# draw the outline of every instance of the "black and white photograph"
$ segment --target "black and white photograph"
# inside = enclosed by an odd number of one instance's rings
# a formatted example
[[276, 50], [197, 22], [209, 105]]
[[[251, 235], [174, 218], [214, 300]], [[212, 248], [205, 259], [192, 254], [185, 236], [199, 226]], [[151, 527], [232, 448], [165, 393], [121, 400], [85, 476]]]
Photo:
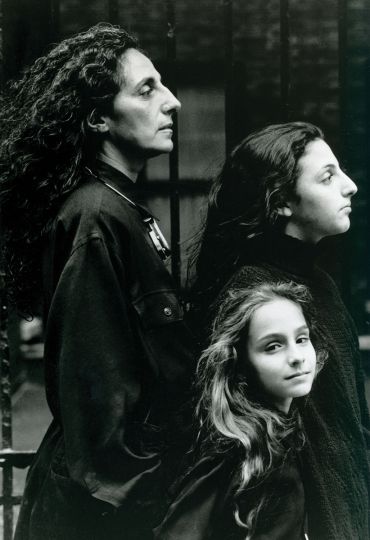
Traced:
[[370, 0], [0, 0], [0, 539], [4, 540], [370, 540]]

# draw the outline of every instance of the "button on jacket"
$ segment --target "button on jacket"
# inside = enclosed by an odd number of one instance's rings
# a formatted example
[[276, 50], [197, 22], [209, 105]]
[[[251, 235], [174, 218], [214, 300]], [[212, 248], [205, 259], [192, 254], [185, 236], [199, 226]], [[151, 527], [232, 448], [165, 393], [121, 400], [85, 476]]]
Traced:
[[136, 188], [128, 178], [108, 165], [100, 162], [93, 172], [98, 178], [86, 173], [86, 179], [64, 202], [52, 226], [43, 262], [45, 301], [45, 362], [47, 399], [54, 418], [29, 474], [15, 540], [133, 539], [150, 538], [150, 529], [160, 520], [167, 482], [172, 474], [165, 465], [169, 439], [173, 437], [174, 413], [182, 406], [194, 367], [195, 347], [192, 336], [184, 322], [172, 279], [154, 246], [139, 211], [97, 179], [104, 180], [134, 201]]

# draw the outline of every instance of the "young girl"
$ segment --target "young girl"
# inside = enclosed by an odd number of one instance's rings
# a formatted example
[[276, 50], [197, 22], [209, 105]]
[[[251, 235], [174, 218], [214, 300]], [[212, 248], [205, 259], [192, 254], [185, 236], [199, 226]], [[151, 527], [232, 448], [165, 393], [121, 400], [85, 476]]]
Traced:
[[312, 342], [317, 336], [310, 309], [310, 296], [306, 287], [292, 283], [264, 284], [253, 288], [229, 290], [223, 299], [214, 323], [210, 345], [203, 353], [199, 363], [197, 385], [200, 396], [197, 407], [197, 414], [200, 424], [198, 439], [192, 456], [196, 461], [181, 481], [178, 493], [162, 525], [156, 529], [156, 539], [165, 540], [250, 540], [296, 540], [304, 538], [305, 503], [303, 487], [299, 467], [299, 452], [305, 441], [298, 410], [292, 403], [293, 398], [305, 396], [310, 392], [315, 375], [322, 365], [326, 354], [322, 349], [316, 353]]

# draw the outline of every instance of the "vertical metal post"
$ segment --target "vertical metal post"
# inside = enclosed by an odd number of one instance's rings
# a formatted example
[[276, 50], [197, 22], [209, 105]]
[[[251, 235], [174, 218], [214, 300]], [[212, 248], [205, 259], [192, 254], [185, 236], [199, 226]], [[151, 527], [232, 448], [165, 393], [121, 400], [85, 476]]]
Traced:
[[234, 116], [233, 112], [234, 108], [233, 100], [234, 84], [234, 59], [233, 36], [233, 0], [223, 0], [224, 29], [225, 43], [225, 132], [226, 154], [229, 153], [234, 144]]
[[[172, 274], [179, 291], [181, 287], [181, 262], [180, 239], [180, 203], [178, 186], [179, 176], [178, 128], [177, 114], [173, 116], [173, 139], [174, 147], [169, 157], [170, 180], [173, 184], [173, 189], [171, 189], [170, 202], [171, 226], [171, 250], [172, 252], [171, 265]], [[166, 0], [167, 26], [167, 34], [166, 38], [167, 46], [167, 57], [169, 68], [168, 79], [169, 77], [169, 86], [174, 95], [177, 96], [176, 58], [177, 58], [176, 41], [176, 31], [175, 0]]]
[[[0, 275], [0, 372], [1, 376], [0, 387], [0, 404], [2, 413], [1, 430], [2, 449], [10, 449], [12, 446], [12, 426], [11, 393], [10, 364], [7, 327], [8, 315], [6, 303], [3, 300], [3, 279]], [[10, 464], [4, 463], [2, 465], [3, 485], [2, 489], [3, 509], [3, 540], [11, 540], [13, 535], [13, 507], [12, 503], [13, 481], [13, 470]], [[0, 0], [0, 55], [3, 60], [3, 7], [2, 0]], [[0, 84], [2, 88], [4, 82], [3, 61], [1, 61], [0, 70]]]
[[51, 22], [50, 29], [51, 41], [54, 42], [58, 41], [60, 37], [60, 0], [50, 0], [50, 16]]
[[119, 13], [119, 9], [118, 0], [106, 0], [106, 6], [108, 21], [112, 23], [113, 24], [118, 24]]
[[[369, 233], [370, 227], [370, 59], [368, 59], [366, 63], [366, 70], [365, 93], [366, 97], [365, 122], [365, 140], [367, 141], [366, 166], [366, 183], [365, 181], [366, 190], [364, 194], [366, 198], [366, 203], [365, 208], [367, 209], [366, 213], [367, 233], [364, 233], [367, 235], [368, 241], [365, 245], [369, 245], [370, 237]], [[370, 278], [369, 273], [367, 273], [366, 298], [370, 299]], [[370, 250], [366, 249], [365, 260], [366, 268], [370, 269]]]
[[291, 114], [291, 105], [290, 101], [291, 93], [290, 64], [290, 25], [289, 0], [280, 0], [280, 85], [281, 107], [281, 115], [282, 121], [289, 121]]
[[3, 0], [0, 0], [0, 88], [2, 88], [4, 82], [3, 63], [3, 53], [4, 55], [3, 46]]
[[342, 136], [341, 139], [341, 152], [345, 152], [347, 147], [347, 130], [348, 126], [347, 117], [348, 113], [347, 96], [347, 51], [348, 45], [347, 26], [348, 22], [347, 11], [347, 0], [338, 0], [338, 74], [339, 96], [340, 115], [339, 122], [339, 130]]
[[[337, 8], [338, 20], [338, 76], [339, 98], [339, 109], [340, 157], [343, 162], [347, 163], [348, 157], [349, 133], [348, 110], [348, 79], [347, 74], [348, 32], [348, 9], [347, 0], [338, 0]], [[347, 234], [343, 241], [345, 255], [343, 258], [341, 277], [344, 300], [349, 308], [351, 308], [351, 266], [353, 242], [351, 240], [351, 234]]]
[[[0, 303], [0, 345], [1, 379], [0, 388], [2, 416], [2, 450], [10, 450], [12, 447], [12, 421], [10, 363], [7, 329], [8, 315], [7, 306], [3, 298], [3, 285], [1, 282], [0, 287], [1, 294]], [[3, 471], [3, 496], [4, 540], [11, 540], [13, 529], [13, 507], [12, 503], [13, 477], [12, 465], [8, 463], [4, 463], [2, 467]]]

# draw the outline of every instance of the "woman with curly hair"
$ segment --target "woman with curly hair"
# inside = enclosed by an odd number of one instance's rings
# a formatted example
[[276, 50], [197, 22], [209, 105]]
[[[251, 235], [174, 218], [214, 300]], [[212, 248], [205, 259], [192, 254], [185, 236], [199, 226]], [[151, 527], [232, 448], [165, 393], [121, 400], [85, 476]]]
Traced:
[[314, 324], [308, 290], [303, 286], [291, 283], [263, 284], [250, 288], [228, 290], [222, 301], [212, 329], [210, 343], [201, 356], [197, 376], [199, 433], [194, 452], [198, 457], [181, 482], [179, 491], [163, 523], [157, 531], [157, 538], [163, 540], [255, 540], [265, 538], [276, 540], [304, 539], [305, 503], [299, 461], [300, 450], [304, 443], [304, 434], [298, 410], [292, 401], [309, 393], [316, 373], [322, 367], [326, 354]]
[[248, 135], [228, 156], [220, 175], [216, 180], [210, 195], [207, 219], [196, 264], [195, 282], [192, 298], [192, 314], [196, 322], [194, 329], [203, 329], [221, 288], [250, 287], [265, 281], [280, 282], [293, 281], [308, 287], [315, 305], [318, 323], [330, 343], [328, 359], [311, 393], [306, 406], [301, 412], [308, 443], [303, 447], [304, 480], [310, 540], [328, 540], [369, 539], [369, 493], [370, 481], [368, 455], [370, 444], [370, 421], [365, 394], [363, 370], [355, 325], [342, 300], [336, 284], [317, 262], [317, 245], [321, 239], [346, 232], [350, 226], [351, 201], [357, 190], [353, 181], [345, 174], [319, 128], [306, 122], [293, 122], [268, 126]]
[[151, 60], [138, 49], [137, 40], [119, 27], [101, 24], [65, 40], [35, 62], [1, 99], [0, 196], [3, 235], [2, 260], [9, 301], [23, 314], [31, 314], [42, 293], [44, 303], [46, 392], [53, 419], [29, 472], [15, 538], [19, 540], [147, 539], [165, 501], [166, 482], [171, 472], [164, 465], [172, 423], [169, 412], [181, 405], [192, 370], [191, 336], [184, 322], [173, 282], [163, 262], [170, 251], [151, 213], [137, 202], [135, 180], [149, 157], [172, 151], [172, 117], [181, 104], [163, 83]]

